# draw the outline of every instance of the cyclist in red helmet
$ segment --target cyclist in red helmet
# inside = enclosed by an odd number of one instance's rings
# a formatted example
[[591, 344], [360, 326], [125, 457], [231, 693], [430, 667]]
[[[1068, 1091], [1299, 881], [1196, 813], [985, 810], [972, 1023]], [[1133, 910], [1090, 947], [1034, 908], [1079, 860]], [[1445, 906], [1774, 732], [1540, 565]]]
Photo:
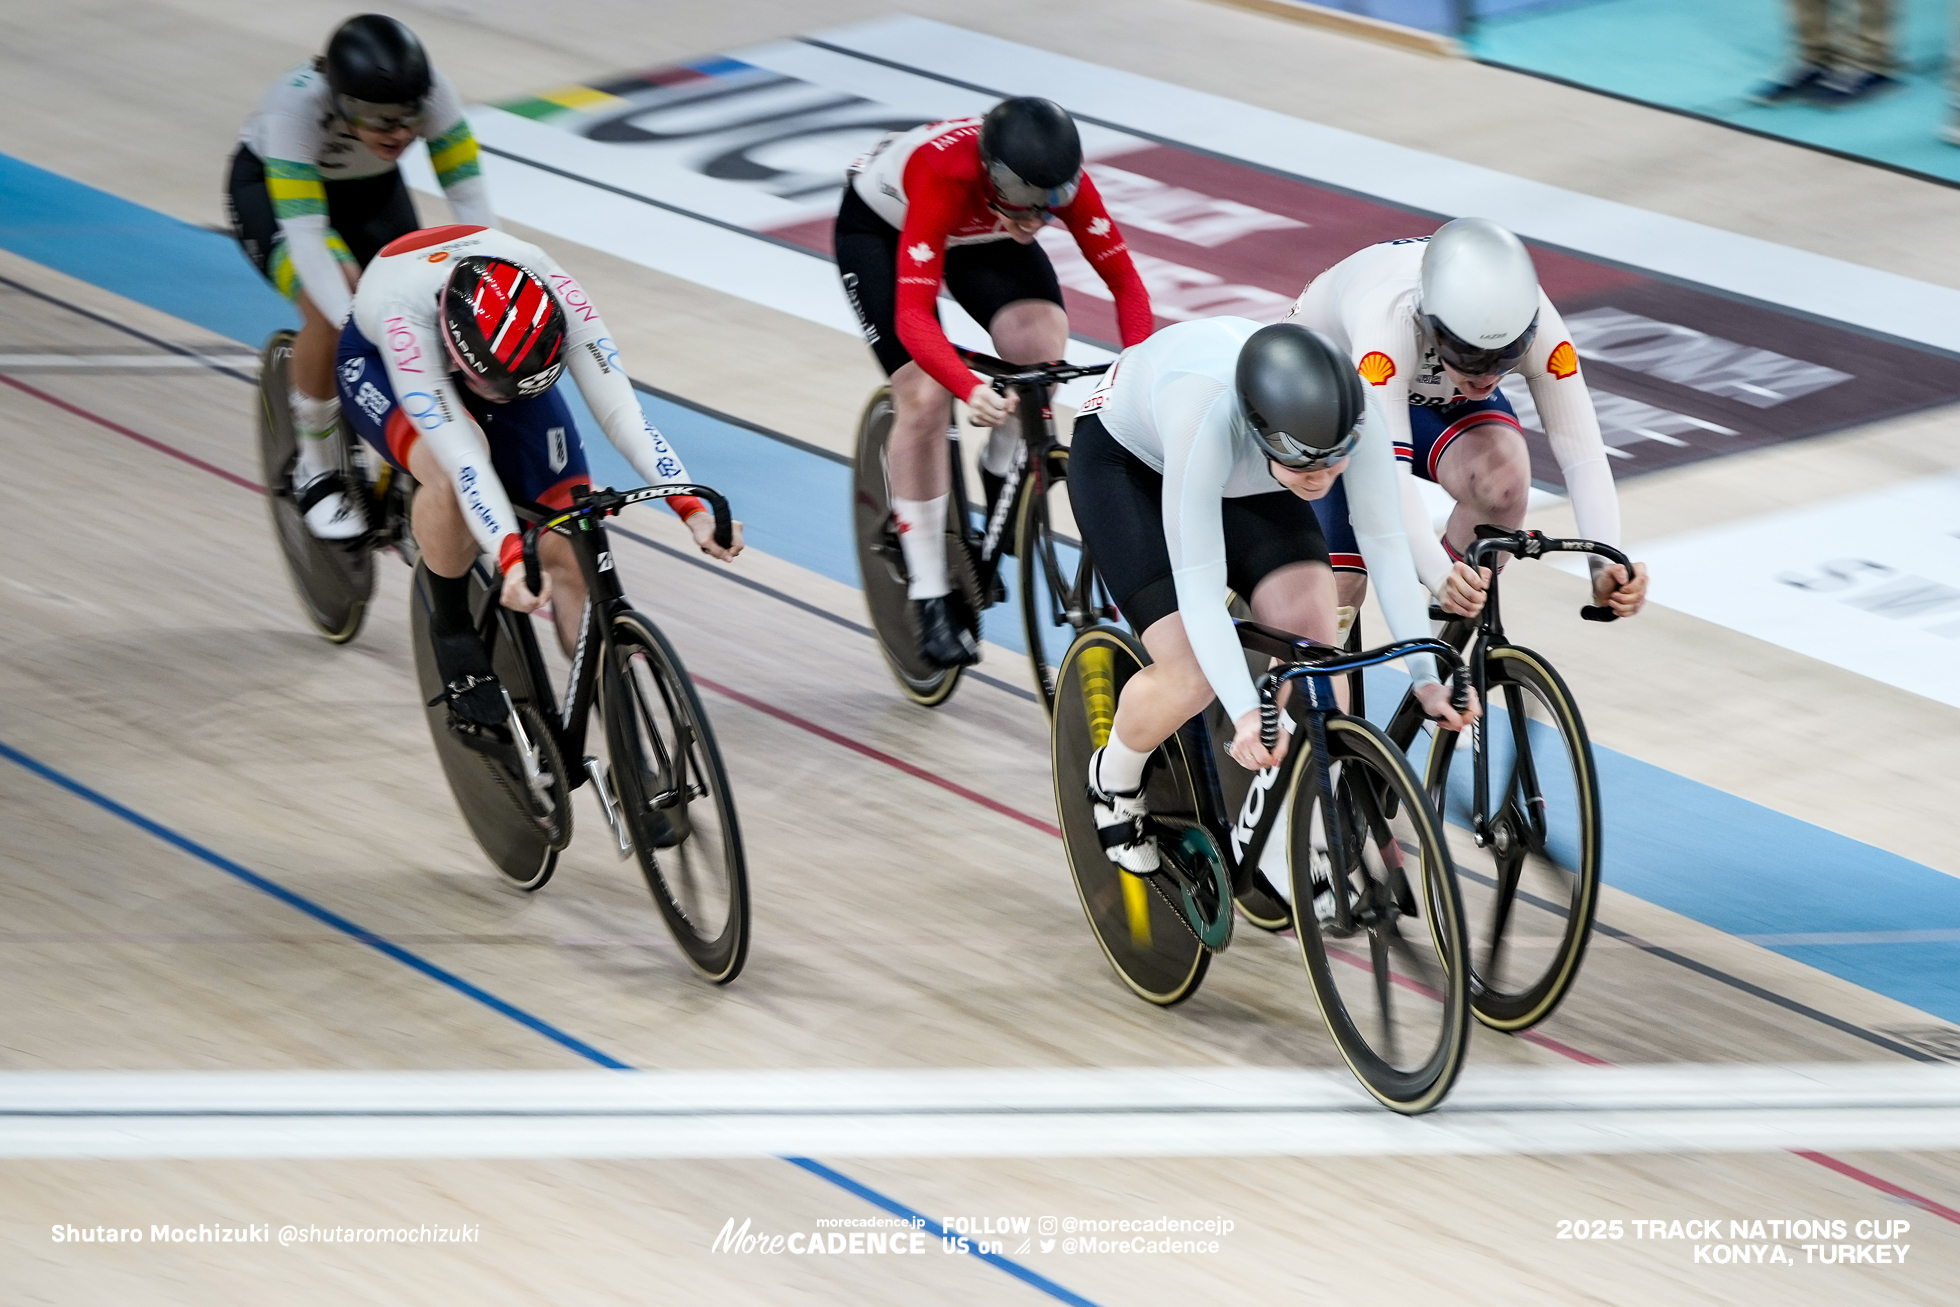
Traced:
[[[468, 572], [480, 553], [495, 555], [504, 578], [500, 601], [518, 612], [531, 612], [552, 599], [561, 642], [570, 654], [582, 616], [585, 584], [569, 546], [555, 535], [541, 541], [542, 587], [534, 596], [525, 582], [515, 500], [546, 508], [568, 507], [574, 487], [589, 484], [586, 461], [572, 414], [554, 385], [567, 369], [609, 440], [650, 485], [686, 482], [688, 476], [679, 456], [645, 417], [607, 329], [580, 285], [536, 245], [483, 227], [452, 226], [416, 232], [384, 247], [362, 277], [339, 347], [337, 377], [342, 409], [354, 431], [381, 456], [419, 482], [413, 509], [414, 536], [428, 571], [435, 653], [448, 691], [452, 727], [467, 738], [504, 743], [507, 711], [468, 608]], [[742, 550], [741, 524], [725, 551], [713, 541], [713, 515], [700, 499], [668, 498], [705, 554], [726, 560]]]
[[995, 353], [1012, 364], [1061, 361], [1068, 339], [1068, 323], [1056, 274], [1036, 237], [1051, 216], [1065, 225], [1115, 299], [1123, 346], [1148, 338], [1154, 320], [1147, 290], [1084, 165], [1079, 136], [1069, 114], [1049, 100], [1021, 96], [1001, 102], [984, 117], [935, 123], [886, 137], [852, 168], [835, 228], [835, 252], [843, 284], [876, 356], [891, 380], [895, 419], [889, 446], [890, 487], [923, 654], [943, 666], [976, 661], [973, 633], [955, 628], [945, 599], [950, 591], [943, 540], [950, 475], [943, 440], [955, 396], [968, 403], [973, 424], [996, 429], [981, 460], [989, 502], [1011, 461], [1015, 439], [1001, 425], [1013, 407], [964, 365], [937, 320], [937, 299], [942, 280], [959, 304], [992, 336]]

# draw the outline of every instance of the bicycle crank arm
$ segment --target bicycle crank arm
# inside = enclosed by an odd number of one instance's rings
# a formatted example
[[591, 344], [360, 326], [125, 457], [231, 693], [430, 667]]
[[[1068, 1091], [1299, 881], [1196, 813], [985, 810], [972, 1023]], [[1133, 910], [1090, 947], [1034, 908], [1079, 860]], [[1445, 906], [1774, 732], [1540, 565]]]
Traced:
[[500, 692], [506, 705], [513, 741], [517, 747], [522, 761], [525, 781], [533, 796], [547, 812], [556, 809], [550, 795], [550, 788], [539, 767], [539, 754], [524, 728], [506, 687], [499, 686]]
[[630, 834], [623, 821], [598, 758], [588, 755], [583, 760], [585, 769], [601, 805], [603, 813], [614, 836], [618, 858], [624, 860], [630, 856], [633, 847]]

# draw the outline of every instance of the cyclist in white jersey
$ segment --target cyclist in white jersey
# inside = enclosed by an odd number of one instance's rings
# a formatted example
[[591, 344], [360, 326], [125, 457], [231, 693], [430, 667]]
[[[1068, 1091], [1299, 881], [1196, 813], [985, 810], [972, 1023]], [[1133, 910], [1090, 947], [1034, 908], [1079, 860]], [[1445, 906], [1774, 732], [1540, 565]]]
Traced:
[[340, 328], [347, 318], [359, 273], [387, 243], [421, 226], [396, 163], [416, 138], [427, 141], [431, 162], [459, 223], [495, 226], [473, 136], [452, 82], [432, 67], [415, 36], [396, 19], [369, 13], [349, 19], [331, 37], [325, 55], [301, 64], [275, 82], [245, 125], [231, 167], [227, 197], [235, 236], [260, 272], [300, 309], [302, 324], [293, 348], [290, 395], [299, 442], [294, 491], [310, 531], [325, 539], [351, 539], [366, 530], [356, 500], [343, 492], [338, 474], [337, 415], [332, 369]]
[[[554, 534], [541, 540], [542, 588], [535, 596], [525, 583], [520, 530], [512, 499], [549, 509], [569, 506], [573, 489], [590, 481], [572, 412], [554, 386], [566, 368], [605, 435], [649, 485], [688, 481], [682, 459], [648, 420], [619, 361], [612, 337], [581, 286], [540, 248], [502, 232], [461, 225], [419, 231], [384, 248], [363, 275], [340, 345], [336, 380], [350, 427], [389, 463], [416, 477], [413, 528], [426, 568], [437, 659], [449, 692], [452, 726], [465, 736], [497, 738], [506, 714], [486, 653], [468, 612], [468, 572], [480, 552], [495, 556], [502, 576], [501, 603], [527, 613], [551, 600], [561, 643], [569, 655], [578, 635], [586, 590], [570, 544]], [[740, 522], [727, 550], [713, 542], [713, 513], [696, 497], [667, 499], [704, 553], [725, 561], [743, 549]]]
[[[1619, 507], [1599, 425], [1564, 320], [1539, 287], [1529, 254], [1513, 234], [1484, 218], [1461, 218], [1431, 236], [1368, 246], [1315, 278], [1299, 297], [1288, 317], [1326, 335], [1345, 351], [1388, 417], [1385, 433], [1404, 472], [1440, 483], [1458, 503], [1439, 542], [1412, 479], [1404, 478], [1403, 501], [1418, 574], [1446, 607], [1469, 616], [1481, 607], [1485, 581], [1459, 560], [1481, 522], [1513, 529], [1522, 525], [1530, 488], [1530, 459], [1517, 416], [1497, 386], [1513, 370], [1525, 379], [1570, 497], [1580, 536], [1615, 545], [1620, 543]], [[1339, 486], [1317, 507], [1340, 578], [1342, 603], [1359, 605], [1370, 572], [1351, 544], [1346, 487]], [[1633, 576], [1597, 557], [1592, 559], [1595, 600], [1624, 618], [1641, 611], [1647, 588], [1646, 567], [1636, 563]]]
[[[1231, 757], [1251, 770], [1277, 765], [1287, 750], [1286, 735], [1270, 750], [1261, 742], [1257, 692], [1224, 602], [1227, 587], [1248, 599], [1255, 620], [1326, 642], [1337, 639], [1335, 584], [1312, 504], [1345, 472], [1362, 549], [1376, 570], [1381, 602], [1396, 639], [1428, 637], [1427, 608], [1409, 552], [1388, 441], [1369, 435], [1387, 422], [1334, 343], [1295, 324], [1261, 325], [1229, 316], [1175, 324], [1125, 351], [1082, 406], [1072, 435], [1069, 485], [1079, 528], [1116, 605], [1140, 636], [1153, 661], [1123, 687], [1109, 741], [1091, 757], [1087, 782], [1109, 857], [1132, 872], [1156, 871], [1159, 851], [1145, 833], [1142, 773], [1152, 751], [1216, 696], [1235, 726]], [[1450, 729], [1460, 729], [1478, 710], [1455, 711], [1429, 657], [1410, 667], [1424, 709]]]

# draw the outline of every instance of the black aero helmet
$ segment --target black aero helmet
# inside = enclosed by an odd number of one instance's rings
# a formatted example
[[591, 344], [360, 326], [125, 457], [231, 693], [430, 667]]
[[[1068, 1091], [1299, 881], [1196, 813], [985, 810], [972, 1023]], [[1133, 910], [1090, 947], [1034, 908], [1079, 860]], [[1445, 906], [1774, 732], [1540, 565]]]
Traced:
[[351, 121], [361, 117], [359, 107], [412, 106], [418, 109], [431, 88], [432, 78], [429, 64], [421, 43], [407, 27], [394, 18], [377, 14], [362, 14], [348, 20], [335, 31], [328, 44], [323, 67], [329, 85], [346, 108], [355, 107], [358, 111], [345, 114]]
[[1036, 97], [1017, 97], [1002, 101], [991, 109], [982, 122], [979, 141], [980, 156], [999, 208], [1007, 210], [1049, 210], [1070, 204], [1079, 188], [1082, 165], [1082, 150], [1078, 131], [1070, 115], [1053, 101]]
[[1270, 459], [1294, 470], [1315, 470], [1347, 458], [1357, 442], [1366, 401], [1359, 376], [1340, 350], [1327, 338], [1297, 323], [1280, 323], [1260, 328], [1244, 342], [1236, 364], [1237, 391], [1256, 436]]

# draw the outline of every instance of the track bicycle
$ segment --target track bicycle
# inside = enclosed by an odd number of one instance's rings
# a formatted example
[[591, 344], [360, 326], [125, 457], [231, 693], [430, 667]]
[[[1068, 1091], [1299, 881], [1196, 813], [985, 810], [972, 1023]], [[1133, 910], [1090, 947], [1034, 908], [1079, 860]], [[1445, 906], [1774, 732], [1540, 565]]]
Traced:
[[[726, 501], [706, 486], [669, 485], [625, 492], [574, 488], [572, 507], [561, 512], [514, 504], [523, 522], [527, 581], [537, 590], [537, 540], [547, 530], [568, 536], [587, 585], [587, 599], [562, 701], [557, 696], [530, 618], [500, 605], [500, 580], [482, 559], [471, 570], [470, 607], [507, 700], [510, 745], [486, 750], [466, 745], [449, 727], [431, 637], [426, 577], [410, 528], [415, 481], [375, 458], [343, 428], [343, 474], [368, 513], [369, 533], [349, 542], [319, 541], [307, 531], [289, 487], [294, 447], [285, 389], [291, 332], [269, 341], [262, 369], [261, 456], [274, 519], [293, 584], [309, 617], [327, 639], [344, 644], [358, 632], [372, 588], [372, 554], [393, 547], [415, 570], [410, 613], [417, 672], [436, 753], [465, 823], [485, 853], [511, 884], [531, 892], [546, 884], [572, 834], [571, 792], [590, 782], [621, 860], [635, 856], [659, 911], [694, 968], [721, 984], [737, 976], [747, 956], [750, 911], [743, 845], [729, 784], [709, 721], [679, 656], [652, 620], [629, 606], [601, 522], [630, 504], [689, 494], [707, 501], [715, 512], [717, 541], [726, 547], [733, 532]], [[585, 754], [587, 728], [596, 711], [606, 743], [607, 762]]]
[[1234, 898], [1244, 895], [1262, 865], [1287, 879], [1299, 922], [1297, 938], [1319, 1010], [1343, 1058], [1370, 1094], [1398, 1113], [1428, 1112], [1445, 1098], [1467, 1051], [1469, 1023], [1467, 937], [1454, 867], [1435, 810], [1402, 753], [1369, 721], [1340, 711], [1331, 678], [1407, 655], [1435, 655], [1451, 668], [1458, 706], [1467, 703], [1467, 680], [1457, 652], [1437, 640], [1406, 641], [1353, 653], [1239, 620], [1238, 635], [1247, 652], [1279, 662], [1259, 680], [1263, 737], [1271, 748], [1285, 715], [1294, 724], [1294, 743], [1279, 765], [1253, 774], [1237, 809], [1225, 806], [1219, 775], [1231, 762], [1208, 714], [1191, 719], [1151, 755], [1143, 781], [1163, 866], [1159, 872], [1137, 876], [1110, 862], [1101, 846], [1086, 785], [1088, 759], [1108, 739], [1123, 684], [1150, 661], [1141, 641], [1119, 626], [1099, 624], [1078, 635], [1061, 664], [1050, 740], [1057, 806], [1071, 872], [1089, 925], [1112, 968], [1130, 990], [1153, 1005], [1173, 1005], [1195, 993], [1213, 956], [1231, 943]]
[[[947, 519], [948, 572], [955, 616], [979, 640], [981, 612], [1006, 598], [1001, 560], [1010, 553], [1018, 560], [1017, 594], [1034, 682], [1045, 708], [1052, 712], [1056, 663], [1077, 631], [1117, 615], [1083, 546], [1062, 529], [1074, 521], [1067, 504], [1066, 475], [1069, 449], [1057, 440], [1048, 396], [1053, 385], [1106, 372], [1109, 364], [1020, 367], [963, 348], [959, 353], [970, 366], [990, 378], [996, 393], [1017, 395], [1020, 436], [1011, 466], [978, 526], [967, 494], [957, 419], [947, 430], [952, 499]], [[867, 607], [885, 659], [904, 693], [916, 703], [936, 707], [954, 693], [962, 668], [938, 666], [921, 657], [907, 594], [908, 577], [890, 504], [888, 448], [895, 408], [888, 385], [876, 391], [860, 419], [853, 470], [853, 526]]]
[[[1507, 640], [1502, 623], [1498, 563], [1504, 553], [1531, 560], [1555, 553], [1597, 554], [1633, 572], [1626, 555], [1602, 543], [1480, 525], [1464, 558], [1473, 568], [1492, 567], [1485, 606], [1474, 620], [1432, 609], [1432, 618], [1447, 622], [1441, 639], [1465, 654], [1470, 678], [1485, 708], [1464, 743], [1461, 733], [1426, 729], [1419, 702], [1409, 692], [1390, 719], [1387, 735], [1415, 759], [1418, 735], [1428, 735], [1424, 790], [1448, 823], [1466, 831], [1470, 849], [1462, 850], [1467, 920], [1471, 923], [1470, 976], [1473, 1011], [1482, 1023], [1500, 1031], [1523, 1031], [1548, 1017], [1577, 980], [1599, 900], [1603, 830], [1593, 749], [1573, 694], [1544, 656]], [[1615, 621], [1611, 608], [1588, 604], [1580, 610], [1585, 621]], [[1363, 689], [1355, 675], [1349, 700], [1360, 713]]]

